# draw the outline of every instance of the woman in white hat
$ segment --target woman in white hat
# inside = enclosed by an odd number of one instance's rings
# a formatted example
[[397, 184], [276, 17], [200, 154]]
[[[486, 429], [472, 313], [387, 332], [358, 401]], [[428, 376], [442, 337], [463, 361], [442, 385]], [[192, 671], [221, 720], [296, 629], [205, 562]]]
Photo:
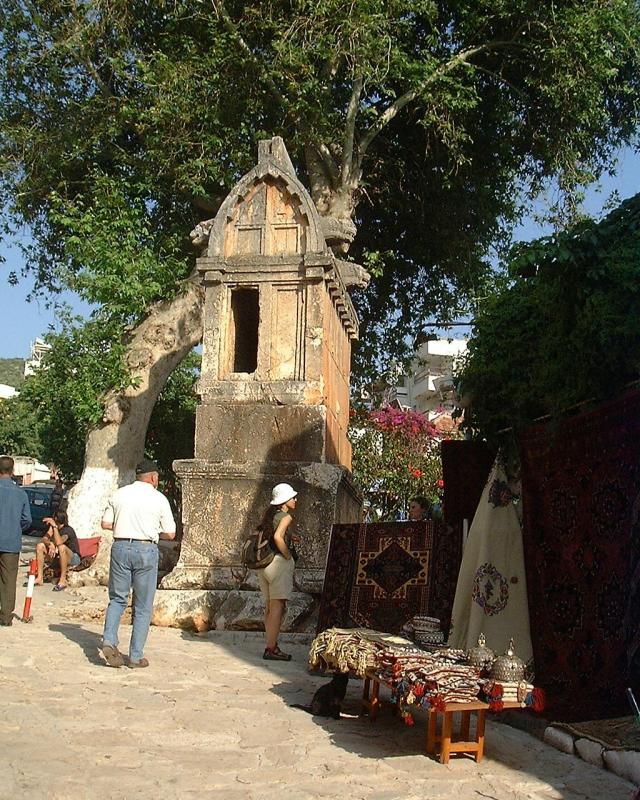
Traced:
[[277, 641], [286, 608], [286, 601], [290, 599], [293, 591], [293, 576], [297, 554], [293, 543], [299, 539], [293, 536], [291, 531], [292, 519], [291, 513], [296, 507], [297, 492], [288, 484], [282, 482], [273, 488], [270, 504], [258, 528], [271, 537], [271, 544], [276, 554], [272, 562], [265, 568], [257, 571], [260, 587], [266, 602], [265, 624], [266, 642], [263, 659], [289, 661], [292, 657], [279, 649]]

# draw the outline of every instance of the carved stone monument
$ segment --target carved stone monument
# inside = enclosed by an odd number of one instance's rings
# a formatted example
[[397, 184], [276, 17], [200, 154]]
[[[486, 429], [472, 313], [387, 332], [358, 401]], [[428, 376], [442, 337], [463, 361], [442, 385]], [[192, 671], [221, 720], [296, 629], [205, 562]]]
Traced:
[[[178, 564], [162, 581], [162, 589], [208, 589], [208, 625], [219, 627], [254, 627], [247, 605], [258, 608], [255, 577], [240, 567], [240, 544], [261, 519], [274, 484], [288, 481], [299, 493], [295, 527], [302, 537], [295, 579], [300, 593], [321, 593], [330, 529], [334, 522], [358, 521], [360, 498], [350, 481], [351, 448], [347, 438], [351, 340], [358, 336], [358, 321], [342, 275], [352, 284], [368, 277], [361, 268], [336, 258], [328, 243], [350, 236], [331, 220], [323, 223], [306, 189], [297, 178], [282, 139], [276, 138], [259, 143], [258, 164], [232, 189], [211, 225], [200, 226], [191, 237], [206, 244], [206, 251], [196, 262], [205, 290], [203, 354], [196, 422], [195, 459], [173, 462], [182, 485], [184, 534]], [[308, 613], [311, 603], [300, 599], [299, 607]]]

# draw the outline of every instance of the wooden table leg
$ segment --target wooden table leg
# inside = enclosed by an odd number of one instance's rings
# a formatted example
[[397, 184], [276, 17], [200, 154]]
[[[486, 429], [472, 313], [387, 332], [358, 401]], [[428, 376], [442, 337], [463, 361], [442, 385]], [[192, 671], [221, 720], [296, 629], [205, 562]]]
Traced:
[[426, 750], [427, 754], [434, 754], [436, 751], [436, 740], [437, 718], [437, 712], [431, 709], [428, 712], [427, 739], [427, 743]]
[[380, 686], [380, 682], [374, 679], [372, 688], [369, 715], [372, 722], [376, 719], [380, 704], [379, 696]]
[[477, 719], [476, 740], [478, 748], [475, 757], [476, 762], [480, 762], [483, 756], [484, 750], [485, 728], [485, 720], [486, 710], [477, 710]]
[[448, 765], [451, 745], [452, 723], [453, 712], [445, 711], [443, 715], [442, 731], [441, 746], [440, 763]]
[[460, 712], [461, 716], [460, 727], [460, 741], [469, 741], [470, 722], [471, 712], [467, 711]]

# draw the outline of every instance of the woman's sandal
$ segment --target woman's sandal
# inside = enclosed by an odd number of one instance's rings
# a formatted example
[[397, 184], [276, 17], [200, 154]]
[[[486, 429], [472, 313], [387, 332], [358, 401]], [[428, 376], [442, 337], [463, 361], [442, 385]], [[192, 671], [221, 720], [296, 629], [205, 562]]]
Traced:
[[263, 655], [263, 659], [267, 660], [290, 661], [292, 657], [290, 654], [284, 653], [277, 645], [274, 649], [265, 648]]

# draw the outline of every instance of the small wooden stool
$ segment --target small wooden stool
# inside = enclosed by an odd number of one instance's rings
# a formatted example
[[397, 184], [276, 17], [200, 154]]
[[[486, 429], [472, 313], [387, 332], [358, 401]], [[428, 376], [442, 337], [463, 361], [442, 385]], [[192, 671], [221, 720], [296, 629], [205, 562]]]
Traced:
[[[484, 754], [485, 724], [486, 712], [489, 708], [489, 704], [479, 701], [464, 703], [449, 702], [445, 704], [444, 709], [429, 709], [428, 716], [426, 753], [430, 755], [436, 754], [439, 746], [439, 759], [441, 764], [447, 764], [452, 753], [462, 753], [472, 755], [476, 762], [480, 762]], [[369, 713], [370, 721], [374, 722], [381, 707], [390, 704], [396, 713], [397, 705], [386, 702], [380, 698], [380, 681], [374, 677], [365, 677], [362, 701], [362, 708]], [[456, 712], [460, 714], [459, 738], [453, 741], [453, 716]], [[470, 737], [472, 712], [477, 714], [474, 737]], [[516, 702], [504, 702], [504, 708], [521, 708], [521, 704]], [[437, 733], [439, 716], [441, 719], [441, 732]]]
[[[479, 701], [467, 703], [446, 703], [444, 710], [430, 709], [427, 730], [427, 754], [435, 754], [440, 743], [440, 763], [447, 764], [451, 753], [466, 753], [474, 756], [475, 762], [480, 762], [484, 754], [485, 718], [488, 704]], [[455, 713], [460, 713], [460, 736], [458, 740], [452, 741], [453, 717]], [[470, 740], [470, 719], [473, 712], [477, 714], [474, 739]], [[437, 734], [438, 716], [442, 716], [442, 726], [440, 735]]]

